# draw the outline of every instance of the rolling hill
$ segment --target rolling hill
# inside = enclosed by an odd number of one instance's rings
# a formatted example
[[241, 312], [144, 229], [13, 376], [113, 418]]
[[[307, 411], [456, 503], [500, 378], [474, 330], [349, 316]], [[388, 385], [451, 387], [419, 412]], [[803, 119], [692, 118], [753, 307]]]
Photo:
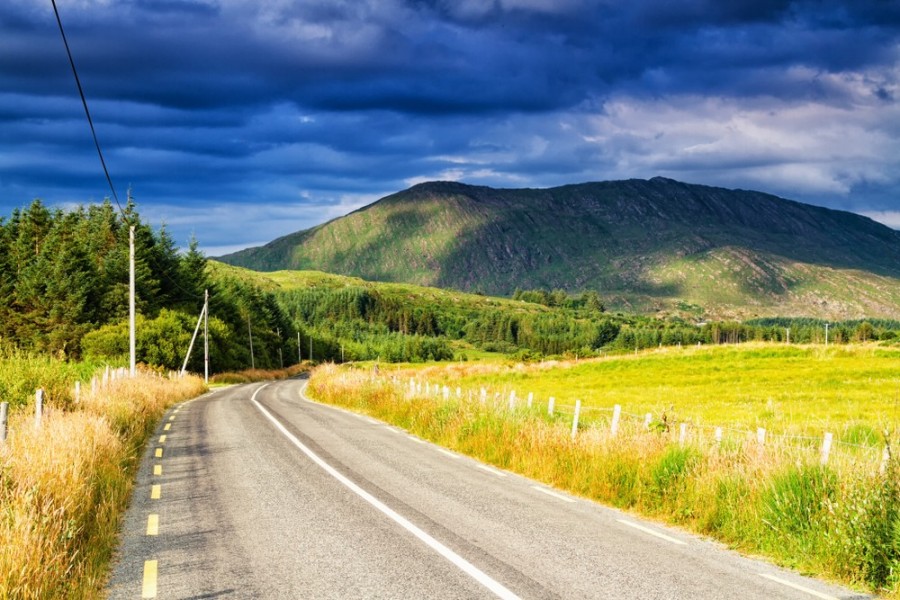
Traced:
[[856, 214], [802, 204], [764, 193], [687, 184], [659, 177], [651, 179], [586, 183], [546, 189], [500, 189], [449, 182], [425, 183], [386, 197], [362, 209], [319, 226], [283, 237], [265, 245], [218, 258], [224, 262], [257, 270], [312, 269], [382, 281], [404, 282], [508, 296], [516, 289], [559, 288], [571, 291], [598, 290], [610, 307], [649, 313], [686, 313], [716, 318], [775, 315], [835, 318], [896, 317], [900, 310], [900, 233]]

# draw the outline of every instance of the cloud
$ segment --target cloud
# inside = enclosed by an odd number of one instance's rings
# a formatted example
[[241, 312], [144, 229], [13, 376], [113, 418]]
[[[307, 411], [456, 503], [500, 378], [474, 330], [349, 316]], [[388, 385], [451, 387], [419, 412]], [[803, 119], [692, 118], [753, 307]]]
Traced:
[[[120, 193], [130, 184], [147, 211], [174, 210], [178, 238], [195, 225], [202, 242], [218, 247], [249, 244], [307, 226], [343, 207], [340, 198], [373, 199], [415, 182], [440, 177], [488, 185], [540, 187], [589, 180], [661, 175], [730, 187], [753, 187], [803, 200], [861, 211], [889, 211], [898, 203], [900, 155], [900, 4], [880, 1], [769, 0], [753, 2], [638, 0], [627, 2], [575, 0], [309, 0], [69, 0], [59, 5], [107, 160]], [[5, 0], [0, 13], [0, 202], [5, 209], [39, 196], [53, 203], [82, 202], [108, 195], [50, 7], [30, 0]], [[241, 213], [253, 216], [254, 229], [218, 223]]]

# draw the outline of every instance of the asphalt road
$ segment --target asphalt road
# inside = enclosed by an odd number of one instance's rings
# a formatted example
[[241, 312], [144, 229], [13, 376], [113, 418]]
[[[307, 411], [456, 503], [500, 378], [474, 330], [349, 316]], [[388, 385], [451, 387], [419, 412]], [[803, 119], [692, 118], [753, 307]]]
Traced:
[[290, 380], [274, 383], [244, 385], [214, 392], [170, 410], [152, 440], [140, 470], [109, 589], [109, 598], [300, 598], [323, 599], [378, 598], [636, 598], [761, 599], [861, 598], [865, 596], [742, 557], [711, 542], [580, 499], [434, 446], [380, 421], [309, 401], [302, 394], [305, 381]]

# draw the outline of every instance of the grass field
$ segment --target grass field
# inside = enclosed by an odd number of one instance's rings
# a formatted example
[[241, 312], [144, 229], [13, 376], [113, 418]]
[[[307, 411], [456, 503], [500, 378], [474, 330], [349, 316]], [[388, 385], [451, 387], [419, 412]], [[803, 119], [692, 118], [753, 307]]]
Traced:
[[589, 360], [527, 364], [497, 363], [459, 363], [397, 370], [397, 374], [470, 390], [488, 389], [505, 397], [514, 389], [521, 400], [533, 392], [536, 402], [545, 404], [552, 395], [558, 404], [571, 406], [579, 398], [585, 407], [610, 408], [618, 403], [625, 412], [643, 416], [649, 411], [657, 421], [664, 412], [670, 421], [684, 421], [696, 426], [756, 429], [761, 426], [773, 433], [818, 436], [829, 430], [845, 442], [861, 442], [900, 424], [900, 350], [870, 345], [830, 347], [747, 344], [736, 346], [669, 348], [629, 355]]
[[[864, 345], [828, 349], [777, 345], [747, 345], [709, 348], [672, 349], [579, 362], [528, 364], [468, 362], [445, 365], [383, 367], [375, 378], [371, 364], [354, 368], [322, 367], [313, 374], [309, 392], [318, 399], [350, 408], [395, 424], [436, 443], [571, 492], [712, 536], [745, 552], [766, 557], [802, 571], [851, 584], [895, 598], [900, 597], [900, 466], [895, 455], [883, 461], [884, 446], [897, 444], [900, 351]], [[819, 451], [824, 431], [834, 432], [836, 442], [826, 465], [821, 464]], [[571, 434], [572, 403], [582, 399], [585, 409], [576, 437]], [[614, 435], [609, 425], [612, 405], [621, 403], [625, 417]], [[431, 393], [411, 392], [410, 379], [429, 386]], [[554, 395], [559, 410], [549, 417], [545, 400]], [[763, 445], [756, 440], [756, 427], [765, 427], [770, 434]], [[728, 427], [720, 444], [713, 437], [714, 426]], [[508, 394], [514, 390], [518, 398], [515, 410], [509, 411]], [[655, 426], [644, 427], [642, 414], [652, 412]], [[534, 393], [534, 407], [525, 408], [527, 393]], [[685, 423], [689, 435], [681, 442], [680, 424]], [[664, 412], [670, 427], [658, 427]]]
[[[7, 350], [0, 351], [0, 389], [11, 406], [8, 439], [0, 444], [0, 598], [101, 598], [111, 557], [118, 540], [118, 528], [129, 497], [133, 479], [145, 441], [168, 405], [196, 396], [205, 389], [202, 379], [192, 376], [170, 380], [145, 371], [135, 379], [119, 379], [99, 386], [94, 394], [88, 382], [95, 366], [61, 361]], [[45, 412], [39, 428], [35, 426], [33, 414], [34, 390], [39, 387], [46, 389]], [[80, 397], [74, 397], [74, 382], [82, 381]]]

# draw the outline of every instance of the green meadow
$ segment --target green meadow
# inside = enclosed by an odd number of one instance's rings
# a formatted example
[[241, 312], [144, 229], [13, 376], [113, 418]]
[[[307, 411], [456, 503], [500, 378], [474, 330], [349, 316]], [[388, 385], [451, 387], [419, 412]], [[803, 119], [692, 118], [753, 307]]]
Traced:
[[506, 397], [513, 390], [522, 401], [532, 392], [536, 403], [545, 405], [551, 395], [559, 407], [572, 407], [577, 399], [587, 408], [611, 408], [618, 403], [625, 413], [642, 416], [650, 412], [657, 421], [665, 414], [668, 420], [686, 422], [695, 427], [765, 428], [774, 434], [819, 435], [830, 430], [840, 439], [855, 443], [900, 424], [900, 349], [861, 344], [826, 348], [821, 345], [796, 346], [757, 343], [731, 346], [671, 347], [636, 354], [577, 361], [533, 363], [458, 364], [403, 370], [403, 375], [479, 392], [482, 387]]

